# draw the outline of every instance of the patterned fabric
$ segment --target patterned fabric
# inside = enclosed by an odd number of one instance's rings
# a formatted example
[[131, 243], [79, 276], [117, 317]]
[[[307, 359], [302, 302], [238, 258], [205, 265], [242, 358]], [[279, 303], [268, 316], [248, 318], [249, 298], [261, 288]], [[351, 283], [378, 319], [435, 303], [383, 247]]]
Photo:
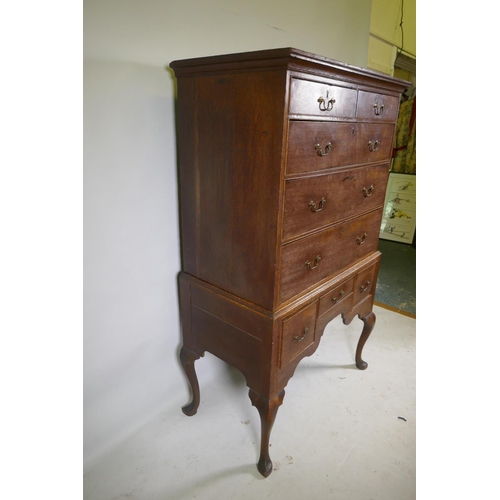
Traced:
[[398, 122], [396, 128], [395, 141], [392, 156], [394, 160], [392, 168], [393, 172], [401, 173], [416, 174], [416, 97], [401, 103], [400, 108]]

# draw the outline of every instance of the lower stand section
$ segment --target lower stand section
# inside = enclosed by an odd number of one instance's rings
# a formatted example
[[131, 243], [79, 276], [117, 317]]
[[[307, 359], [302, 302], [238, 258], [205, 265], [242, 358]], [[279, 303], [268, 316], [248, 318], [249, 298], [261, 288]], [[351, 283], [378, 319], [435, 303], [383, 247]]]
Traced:
[[194, 364], [206, 351], [241, 371], [249, 388], [249, 398], [259, 413], [261, 424], [260, 454], [257, 467], [262, 476], [267, 477], [273, 472], [273, 465], [269, 452], [270, 435], [275, 421], [278, 409], [283, 402], [286, 387], [297, 366], [304, 357], [312, 355], [317, 348], [327, 324], [340, 314], [346, 326], [357, 316], [363, 323], [363, 328], [356, 347], [355, 360], [357, 369], [364, 370], [369, 366], [362, 358], [363, 348], [375, 325], [376, 318], [373, 312], [373, 296], [381, 254], [376, 253], [340, 274], [285, 309], [272, 313], [255, 306], [184, 273], [181, 277], [181, 309], [183, 325], [183, 346], [180, 352], [180, 361], [192, 391], [192, 400], [181, 409], [186, 416], [195, 415], [200, 403], [200, 390]]
[[273, 464], [270, 458], [269, 451], [269, 443], [271, 431], [274, 423], [279, 406], [282, 404], [285, 393], [284, 389], [271, 400], [262, 397], [262, 396], [250, 389], [249, 396], [253, 406], [255, 406], [259, 412], [261, 423], [261, 440], [260, 457], [257, 466], [258, 470], [264, 477], [268, 477], [271, 473], [273, 468]]

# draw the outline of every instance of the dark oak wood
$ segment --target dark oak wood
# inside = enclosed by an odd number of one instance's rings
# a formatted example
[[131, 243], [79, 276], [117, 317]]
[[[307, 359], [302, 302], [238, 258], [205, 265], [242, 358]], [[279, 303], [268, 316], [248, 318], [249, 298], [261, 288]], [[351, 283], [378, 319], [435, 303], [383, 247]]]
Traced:
[[181, 347], [180, 357], [181, 363], [191, 387], [192, 397], [192, 401], [182, 408], [183, 413], [190, 417], [196, 414], [200, 401], [200, 394], [199, 385], [194, 366], [194, 362], [201, 357], [189, 349], [185, 345]]
[[270, 400], [263, 397], [251, 389], [250, 388], [249, 394], [252, 404], [258, 410], [261, 422], [261, 437], [260, 456], [257, 465], [259, 471], [264, 477], [268, 477], [271, 474], [273, 466], [269, 453], [269, 443], [271, 431], [275, 421], [276, 416], [279, 406], [281, 406], [285, 394], [284, 390], [280, 391], [275, 397]]
[[350, 278], [330, 290], [320, 298], [319, 304], [318, 317], [329, 310], [342, 306], [349, 305], [349, 310], [352, 302], [352, 295], [354, 283], [354, 278]]
[[385, 124], [370, 124], [364, 123], [359, 125], [359, 130], [356, 139], [356, 144], [355, 163], [363, 163], [383, 161], [390, 157], [392, 150], [392, 146], [394, 131], [394, 126]]
[[356, 114], [356, 117], [363, 120], [376, 121], [387, 121], [391, 123], [397, 120], [399, 108], [399, 99], [395, 96], [390, 96], [373, 92], [358, 91], [358, 102]]
[[357, 215], [383, 207], [387, 182], [389, 173], [389, 165], [386, 164], [339, 171], [333, 173], [286, 180], [285, 185], [284, 217], [283, 228], [283, 243], [307, 233]]
[[367, 369], [368, 365], [361, 357], [362, 351], [365, 344], [375, 325], [376, 318], [375, 313], [371, 312], [365, 317], [361, 318], [364, 324], [363, 330], [357, 345], [355, 357], [356, 363], [357, 368], [361, 370]]
[[326, 83], [307, 79], [292, 78], [291, 87], [290, 114], [295, 115], [309, 116], [315, 119], [330, 118], [354, 118], [356, 112], [357, 90], [338, 85], [332, 85], [331, 82]]
[[299, 174], [355, 165], [387, 161], [391, 154], [394, 131], [394, 125], [385, 123], [320, 122], [290, 121], [289, 134], [288, 155], [286, 169], [287, 177], [295, 177]]
[[269, 444], [270, 434], [287, 385], [301, 359], [315, 353], [327, 324], [339, 314], [347, 325], [357, 316], [364, 323], [355, 358], [357, 368], [367, 368], [361, 352], [375, 324], [373, 301], [380, 260], [377, 244], [400, 94], [409, 83], [292, 48], [175, 61], [171, 63], [178, 80], [178, 150], [181, 206], [182, 270], [179, 283], [183, 341], [180, 358], [192, 392], [192, 401], [181, 410], [187, 415], [194, 415], [201, 401], [194, 362], [208, 351], [244, 373], [252, 404], [257, 408], [261, 422], [260, 458], [256, 467], [265, 478], [272, 472]]
[[[353, 262], [359, 260], [366, 255], [377, 249], [381, 215], [381, 209], [337, 224], [305, 238], [294, 241], [284, 246], [282, 252], [282, 269], [280, 285], [280, 301], [282, 302], [315, 285], [319, 282], [344, 268]], [[305, 264], [310, 261], [310, 265]]]
[[[286, 168], [287, 175], [308, 172], [316, 172], [322, 170], [355, 164], [355, 149], [351, 147], [353, 138], [356, 134], [357, 124], [347, 122], [324, 122], [290, 121], [289, 126], [288, 154]], [[322, 155], [318, 155], [316, 145], [320, 146]]]
[[281, 369], [298, 356], [305, 350], [315, 342], [315, 326], [317, 314], [317, 300], [299, 311], [294, 313], [282, 321], [282, 327], [280, 349], [280, 355], [278, 363]]

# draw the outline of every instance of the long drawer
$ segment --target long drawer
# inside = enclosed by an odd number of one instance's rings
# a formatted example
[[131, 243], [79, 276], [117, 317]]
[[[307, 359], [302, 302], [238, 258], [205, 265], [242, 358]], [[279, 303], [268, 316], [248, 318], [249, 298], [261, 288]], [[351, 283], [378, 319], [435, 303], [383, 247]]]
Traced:
[[394, 126], [390, 124], [357, 123], [341, 122], [309, 122], [291, 121], [289, 125], [288, 151], [287, 156], [286, 174], [291, 175], [301, 173], [305, 173], [344, 166], [389, 160], [391, 154]]
[[380, 209], [341, 223], [305, 238], [283, 245], [281, 258], [280, 303], [307, 289], [360, 259], [377, 248], [382, 209]]
[[365, 167], [360, 167], [329, 174], [305, 178], [286, 180], [285, 187], [284, 219], [283, 226], [283, 241], [288, 241], [305, 233], [353, 216], [370, 211], [383, 205], [389, 172], [389, 164]]

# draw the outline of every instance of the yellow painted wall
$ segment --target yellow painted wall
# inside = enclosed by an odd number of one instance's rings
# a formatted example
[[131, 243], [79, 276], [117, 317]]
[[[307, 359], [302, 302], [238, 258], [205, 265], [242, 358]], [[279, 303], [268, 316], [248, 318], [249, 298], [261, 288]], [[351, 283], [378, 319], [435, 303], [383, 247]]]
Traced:
[[[394, 63], [398, 49], [402, 46], [404, 54], [416, 59], [416, 0], [372, 0], [372, 5], [367, 67], [395, 76]], [[403, 35], [400, 27], [402, 12], [403, 14]]]

